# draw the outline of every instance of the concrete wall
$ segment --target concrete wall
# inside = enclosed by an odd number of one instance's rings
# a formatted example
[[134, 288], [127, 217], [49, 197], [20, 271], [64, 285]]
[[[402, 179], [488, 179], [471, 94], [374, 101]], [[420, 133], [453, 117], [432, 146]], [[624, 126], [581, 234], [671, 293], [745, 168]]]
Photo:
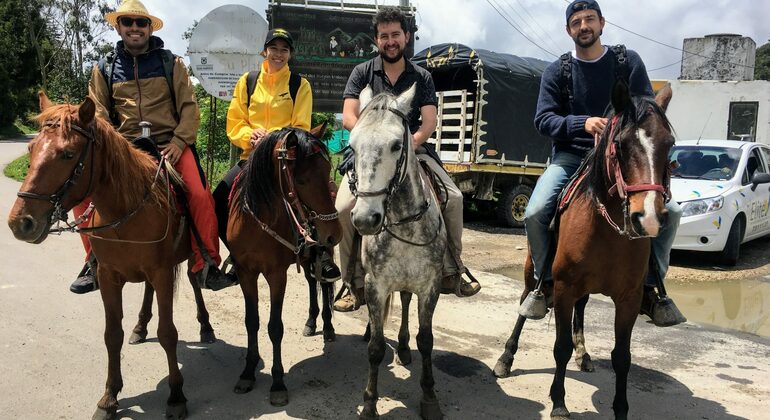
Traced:
[[706, 36], [702, 38], [688, 38], [684, 40], [680, 80], [716, 80], [725, 81], [729, 80], [742, 81], [748, 81], [753, 80], [753, 68], [755, 61], [756, 44], [751, 38], [730, 34], [717, 34]]
[[667, 111], [667, 115], [673, 126], [678, 139], [697, 139], [702, 135], [702, 139], [727, 139], [730, 102], [759, 102], [756, 127], [755, 141], [770, 145], [770, 81], [758, 81], [726, 82], [694, 80], [671, 81], [673, 95]]

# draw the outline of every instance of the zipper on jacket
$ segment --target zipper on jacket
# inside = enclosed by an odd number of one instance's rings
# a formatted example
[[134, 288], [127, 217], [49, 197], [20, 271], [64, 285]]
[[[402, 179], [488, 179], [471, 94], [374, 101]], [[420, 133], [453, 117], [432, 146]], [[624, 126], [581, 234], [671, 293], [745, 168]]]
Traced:
[[137, 102], [137, 107], [139, 115], [139, 122], [144, 121], [142, 110], [142, 97], [141, 88], [139, 80], [138, 62], [138, 58], [136, 56], [132, 56], [134, 63], [134, 73], [135, 81], [137, 88], [138, 95]]

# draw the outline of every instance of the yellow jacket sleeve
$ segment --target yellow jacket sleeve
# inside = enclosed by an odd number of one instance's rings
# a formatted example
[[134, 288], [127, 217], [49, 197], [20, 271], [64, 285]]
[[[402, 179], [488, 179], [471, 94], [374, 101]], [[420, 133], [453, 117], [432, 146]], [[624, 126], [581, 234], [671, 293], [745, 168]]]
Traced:
[[249, 112], [246, 105], [247, 85], [246, 81], [248, 72], [239, 79], [234, 88], [232, 99], [227, 112], [226, 131], [228, 137], [232, 144], [243, 150], [251, 150], [250, 137], [253, 130], [249, 122]]
[[304, 130], [308, 131], [310, 130], [312, 109], [312, 93], [310, 85], [306, 78], [302, 78], [301, 82], [293, 108], [291, 126], [304, 129]]
[[97, 115], [110, 122], [111, 123], [108, 110], [110, 106], [110, 101], [107, 84], [103, 75], [102, 75], [98, 65], [94, 65], [88, 87], [89, 93], [89, 97], [95, 102]]
[[192, 145], [196, 143], [197, 137], [197, 133], [200, 123], [200, 116], [199, 111], [195, 97], [193, 86], [188, 75], [186, 67], [181, 57], [176, 57], [174, 65], [173, 76], [173, 86], [175, 90], [176, 105], [179, 118], [178, 124], [174, 130], [174, 137], [170, 140], [182, 149], [187, 145]]

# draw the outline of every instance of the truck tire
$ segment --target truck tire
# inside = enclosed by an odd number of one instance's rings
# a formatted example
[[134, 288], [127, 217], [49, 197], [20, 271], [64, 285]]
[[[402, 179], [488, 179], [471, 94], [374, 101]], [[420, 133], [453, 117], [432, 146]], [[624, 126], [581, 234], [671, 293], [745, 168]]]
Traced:
[[498, 201], [497, 210], [497, 214], [500, 221], [506, 224], [510, 227], [517, 228], [524, 228], [525, 211], [530, 199], [532, 193], [532, 189], [529, 185], [519, 184], [510, 187], [504, 190], [503, 194]]
[[725, 246], [719, 256], [719, 260], [723, 265], [734, 266], [737, 264], [740, 254], [740, 246], [742, 241], [743, 231], [743, 219], [739, 216], [734, 220], [729, 232]]

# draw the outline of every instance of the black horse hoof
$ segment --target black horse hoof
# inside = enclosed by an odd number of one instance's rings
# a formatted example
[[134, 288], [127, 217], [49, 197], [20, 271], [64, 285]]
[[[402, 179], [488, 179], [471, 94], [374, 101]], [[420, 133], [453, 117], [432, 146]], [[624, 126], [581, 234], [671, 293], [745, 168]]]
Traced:
[[409, 365], [412, 361], [412, 359], [410, 349], [406, 348], [408, 349], [398, 349], [396, 355], [395, 360], [397, 364], [404, 366]]
[[277, 390], [270, 392], [270, 405], [280, 407], [287, 405], [289, 401], [288, 390]]
[[493, 370], [493, 375], [498, 378], [505, 378], [510, 376], [511, 370], [511, 365], [504, 362], [505, 361], [498, 360]]
[[580, 358], [576, 358], [576, 363], [581, 371], [584, 372], [593, 372], [595, 369], [594, 365], [590, 357], [590, 355], [586, 354], [584, 356]]
[[570, 413], [567, 409], [566, 407], [557, 407], [559, 408], [554, 408], [551, 413], [551, 419], [554, 420], [565, 420], [569, 418], [570, 417]]
[[302, 335], [306, 337], [308, 337], [312, 336], [316, 334], [316, 327], [314, 326], [310, 326], [306, 325], [303, 330]]
[[375, 420], [379, 419], [379, 415], [376, 409], [376, 408], [372, 410], [368, 410], [364, 409], [359, 416], [359, 420]]
[[244, 394], [250, 392], [254, 387], [255, 383], [255, 379], [239, 379], [234, 388], [234, 392], [237, 394]]
[[138, 344], [146, 342], [147, 333], [146, 331], [142, 332], [139, 332], [133, 331], [129, 339], [128, 343], [132, 345]]
[[429, 420], [440, 420], [444, 418], [443, 414], [441, 411], [440, 406], [437, 400], [431, 401], [427, 401], [423, 399], [420, 404], [421, 414], [422, 419]]
[[323, 333], [323, 338], [325, 342], [332, 342], [336, 341], [336, 335], [335, 331], [332, 329], [330, 330], [324, 330]]
[[201, 331], [200, 334], [200, 341], [201, 343], [210, 344], [215, 343], [217, 340], [215, 334], [213, 330], [210, 330], [206, 331]]
[[97, 408], [95, 412], [92, 417], [92, 420], [111, 420], [116, 419], [117, 408], [107, 409]]
[[182, 402], [181, 404], [167, 405], [165, 413], [165, 419], [170, 420], [182, 420], [186, 418], [187, 413], [186, 404]]

